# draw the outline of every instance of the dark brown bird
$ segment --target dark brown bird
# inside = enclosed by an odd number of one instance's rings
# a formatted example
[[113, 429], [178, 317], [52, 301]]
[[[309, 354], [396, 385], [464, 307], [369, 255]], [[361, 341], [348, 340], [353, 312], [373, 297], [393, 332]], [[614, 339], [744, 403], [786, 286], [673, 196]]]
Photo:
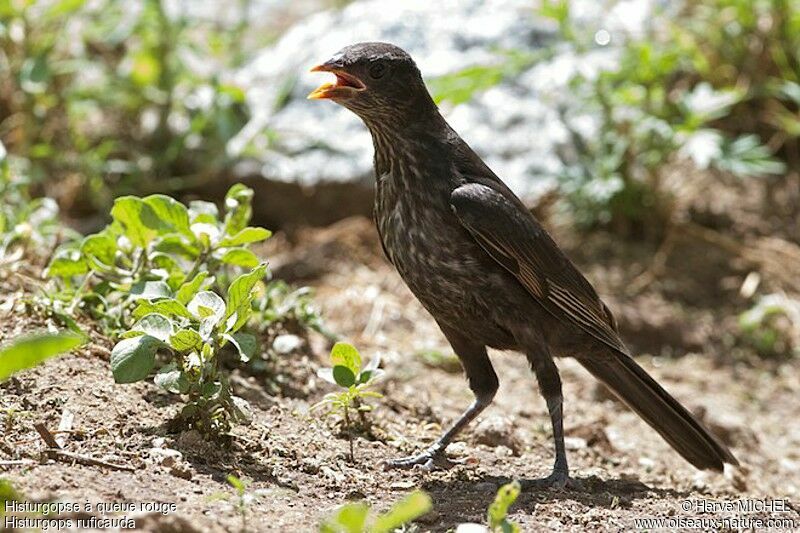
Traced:
[[491, 403], [499, 383], [486, 351], [487, 347], [524, 352], [536, 376], [551, 417], [555, 444], [555, 464], [552, 473], [535, 484], [562, 487], [570, 481], [563, 437], [561, 380], [553, 357], [573, 356], [661, 435], [682, 456], [698, 469], [723, 470], [724, 463], [738, 464], [730, 450], [633, 360], [618, 334], [614, 317], [592, 287], [513, 192], [501, 181], [445, 121], [435, 105], [412, 58], [400, 48], [386, 43], [361, 43], [347, 47], [313, 70], [334, 73], [336, 82], [324, 84], [309, 95], [310, 99], [330, 99], [359, 115], [371, 132], [375, 151], [374, 163], [376, 176], [375, 219], [386, 256], [438, 324], [462, 363], [476, 400], [442, 437], [421, 454], [388, 462], [391, 467], [446, 466], [451, 463], [443, 452], [454, 436]]

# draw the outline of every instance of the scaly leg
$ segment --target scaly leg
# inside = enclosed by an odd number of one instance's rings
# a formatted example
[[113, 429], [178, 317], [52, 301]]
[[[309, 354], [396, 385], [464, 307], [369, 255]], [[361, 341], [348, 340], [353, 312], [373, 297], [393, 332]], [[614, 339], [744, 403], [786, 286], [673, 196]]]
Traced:
[[491, 402], [499, 386], [498, 379], [486, 352], [485, 346], [472, 342], [456, 332], [442, 328], [451, 345], [462, 363], [469, 385], [475, 396], [475, 400], [470, 406], [448, 430], [432, 445], [420, 454], [399, 459], [386, 461], [386, 466], [392, 468], [408, 468], [419, 467], [430, 470], [436, 467], [447, 468], [459, 463], [448, 458], [445, 454], [445, 449], [457, 434], [481, 413]]
[[566, 486], [576, 487], [577, 483], [569, 477], [569, 471], [565, 448], [563, 426], [563, 409], [562, 386], [558, 370], [550, 354], [543, 349], [528, 353], [529, 361], [539, 384], [540, 391], [545, 400], [551, 419], [555, 449], [555, 461], [552, 473], [545, 478], [526, 481], [524, 487], [534, 487], [545, 488], [549, 487], [562, 488]]

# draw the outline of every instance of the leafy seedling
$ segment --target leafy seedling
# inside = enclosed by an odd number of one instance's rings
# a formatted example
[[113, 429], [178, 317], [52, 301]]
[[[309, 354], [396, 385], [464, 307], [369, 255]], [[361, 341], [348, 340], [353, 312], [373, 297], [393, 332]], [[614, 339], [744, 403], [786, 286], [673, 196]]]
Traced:
[[156, 365], [157, 352], [170, 353], [170, 361], [159, 369], [154, 379], [155, 383], [170, 392], [182, 395], [187, 400], [180, 416], [184, 426], [196, 428], [209, 438], [229, 433], [231, 421], [244, 422], [250, 421], [246, 401], [232, 395], [228, 381], [219, 364], [219, 350], [229, 344], [235, 348], [242, 362], [249, 361], [256, 349], [255, 336], [240, 331], [252, 314], [252, 302], [257, 286], [266, 274], [266, 264], [262, 264], [249, 272], [241, 275], [232, 282], [224, 299], [215, 292], [198, 289], [202, 284], [195, 281], [202, 273], [177, 289], [176, 293], [159, 293], [155, 298], [141, 298], [132, 313], [136, 320], [132, 328], [121, 335], [122, 339], [113, 348], [111, 356], [112, 372], [117, 383], [133, 383], [147, 378]]
[[366, 503], [360, 502], [347, 504], [336, 510], [333, 515], [320, 526], [320, 533], [388, 533], [396, 530], [429, 512], [432, 508], [432, 502], [429, 495], [421, 491], [415, 491], [393, 505], [386, 513], [378, 514], [371, 513], [370, 507]]
[[241, 530], [242, 532], [248, 531], [247, 522], [247, 516], [249, 507], [255, 500], [259, 494], [250, 492], [247, 489], [247, 482], [244, 481], [233, 475], [228, 475], [226, 479], [229, 485], [233, 487], [236, 493], [236, 508], [240, 515], [242, 523]]
[[104, 322], [112, 333], [129, 328], [132, 310], [139, 308], [141, 301], [151, 302], [170, 296], [185, 306], [195, 291], [213, 288], [224, 291], [234, 273], [257, 267], [260, 261], [248, 246], [269, 238], [271, 233], [263, 228], [247, 226], [251, 213], [252, 190], [237, 183], [228, 192], [225, 199], [226, 214], [221, 219], [215, 205], [208, 202], [195, 201], [186, 206], [168, 196], [153, 195], [142, 198], [131, 196], [117, 198], [111, 211], [112, 221], [104, 230], [62, 247], [49, 264], [46, 275], [59, 280], [61, 289], [54, 297], [54, 307], [72, 314], [80, 308]]
[[324, 380], [339, 387], [340, 391], [329, 393], [318, 403], [312, 406], [313, 410], [327, 405], [329, 415], [341, 415], [345, 431], [348, 437], [350, 462], [355, 462], [352, 435], [352, 421], [351, 412], [357, 412], [363, 428], [368, 425], [365, 415], [372, 410], [372, 406], [366, 403], [367, 398], [381, 398], [381, 394], [367, 389], [384, 374], [379, 368], [380, 358], [376, 357], [362, 368], [362, 360], [361, 356], [355, 347], [343, 342], [337, 342], [331, 350], [330, 357], [332, 367], [319, 369], [317, 375]]

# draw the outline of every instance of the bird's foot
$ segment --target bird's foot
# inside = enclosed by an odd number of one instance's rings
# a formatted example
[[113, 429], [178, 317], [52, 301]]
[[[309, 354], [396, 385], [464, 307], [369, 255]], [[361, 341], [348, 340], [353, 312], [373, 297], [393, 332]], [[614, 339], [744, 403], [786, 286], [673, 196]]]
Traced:
[[566, 488], [574, 490], [579, 490], [583, 487], [579, 480], [570, 477], [567, 470], [558, 469], [553, 471], [548, 477], [521, 481], [521, 486], [523, 490], [530, 489], [536, 490], [553, 488], [558, 489], [562, 489]]
[[391, 460], [384, 461], [385, 468], [390, 469], [394, 468], [405, 469], [419, 469], [429, 471], [436, 469], [449, 469], [465, 462], [462, 460], [454, 460], [447, 457], [443, 448], [433, 447], [417, 455]]

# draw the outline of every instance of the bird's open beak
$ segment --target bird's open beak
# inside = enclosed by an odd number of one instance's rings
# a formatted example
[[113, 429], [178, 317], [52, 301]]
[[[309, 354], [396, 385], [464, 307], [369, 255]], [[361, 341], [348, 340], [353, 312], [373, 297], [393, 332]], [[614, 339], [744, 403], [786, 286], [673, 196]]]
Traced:
[[336, 79], [333, 83], [328, 82], [323, 84], [313, 91], [306, 97], [309, 99], [343, 99], [350, 98], [359, 92], [365, 90], [365, 85], [356, 77], [346, 72], [339, 66], [334, 63], [329, 62], [311, 68], [311, 72], [329, 72], [335, 75]]

